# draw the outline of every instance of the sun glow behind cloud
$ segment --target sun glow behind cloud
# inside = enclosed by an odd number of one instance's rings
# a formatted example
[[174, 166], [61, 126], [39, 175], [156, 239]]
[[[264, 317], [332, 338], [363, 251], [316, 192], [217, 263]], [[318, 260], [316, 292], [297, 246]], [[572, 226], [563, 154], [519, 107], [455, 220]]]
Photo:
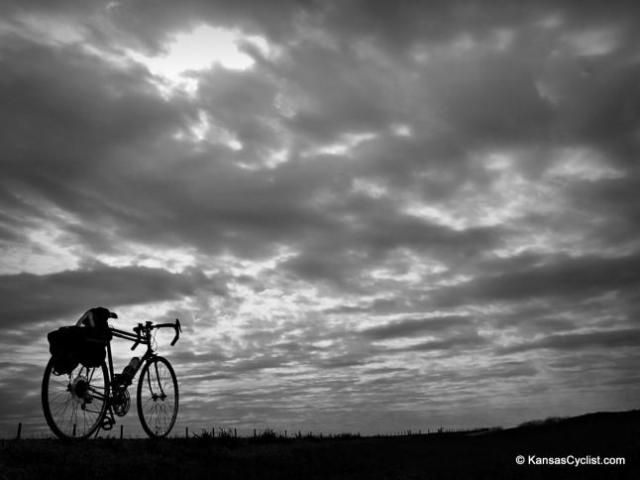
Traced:
[[219, 65], [225, 69], [242, 71], [252, 68], [256, 61], [239, 47], [241, 42], [245, 42], [257, 47], [262, 53], [268, 53], [269, 49], [266, 41], [262, 37], [245, 35], [239, 31], [212, 27], [208, 25], [200, 25], [188, 32], [175, 34], [165, 47], [161, 53], [155, 56], [148, 56], [132, 50], [127, 51], [128, 55], [133, 59], [143, 64], [156, 76], [161, 80], [159, 86], [163, 92], [168, 95], [175, 90], [181, 90], [193, 95], [197, 90], [198, 86], [197, 73]]

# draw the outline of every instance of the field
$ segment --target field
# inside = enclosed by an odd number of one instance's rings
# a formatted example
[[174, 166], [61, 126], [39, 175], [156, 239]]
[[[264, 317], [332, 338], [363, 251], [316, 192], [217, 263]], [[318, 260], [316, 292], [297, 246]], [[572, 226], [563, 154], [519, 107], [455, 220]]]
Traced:
[[[82, 442], [62, 442], [55, 440], [32, 440], [4, 441], [0, 453], [0, 480], [40, 479], [156, 479], [161, 478], [204, 479], [360, 479], [549, 478], [640, 478], [640, 409], [629, 412], [592, 414], [559, 421], [546, 421], [508, 430], [385, 437], [283, 438], [272, 435], [264, 435], [257, 438], [213, 438], [203, 434], [199, 438], [156, 440], [133, 440], [102, 439]], [[548, 456], [558, 462], [570, 455], [592, 464], [577, 466], [526, 464]], [[626, 466], [594, 465], [598, 457], [624, 457]], [[524, 455], [525, 465], [517, 465], [517, 455]]]

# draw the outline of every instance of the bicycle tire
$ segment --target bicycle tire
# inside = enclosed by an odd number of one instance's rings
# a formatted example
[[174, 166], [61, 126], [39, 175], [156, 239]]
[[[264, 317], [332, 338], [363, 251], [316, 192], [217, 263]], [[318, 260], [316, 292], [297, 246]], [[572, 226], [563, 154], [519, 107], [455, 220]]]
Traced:
[[48, 425], [54, 434], [61, 439], [82, 439], [87, 438], [95, 432], [101, 426], [109, 404], [109, 382], [108, 371], [104, 361], [100, 367], [90, 368], [79, 365], [68, 374], [58, 374], [54, 372], [54, 361], [53, 356], [46, 365], [42, 381], [41, 398], [44, 415]]
[[179, 404], [179, 395], [177, 379], [173, 368], [167, 359], [159, 356], [155, 356], [147, 361], [143, 367], [139, 378], [137, 392], [137, 406], [138, 414], [142, 427], [149, 437], [158, 438], [168, 436], [176, 421]]

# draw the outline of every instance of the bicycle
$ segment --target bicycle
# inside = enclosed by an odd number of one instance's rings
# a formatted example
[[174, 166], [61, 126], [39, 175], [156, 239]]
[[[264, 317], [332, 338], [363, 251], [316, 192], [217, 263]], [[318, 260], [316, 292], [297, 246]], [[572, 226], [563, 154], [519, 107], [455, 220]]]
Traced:
[[[131, 403], [128, 387], [132, 384], [136, 374], [140, 371], [137, 388], [137, 411], [142, 427], [148, 436], [154, 438], [166, 437], [172, 429], [177, 417], [179, 397], [177, 379], [173, 368], [167, 359], [156, 354], [153, 331], [162, 328], [172, 327], [176, 331], [170, 346], [175, 345], [181, 333], [181, 323], [177, 320], [173, 323], [152, 324], [153, 322], [140, 323], [133, 329], [133, 333], [108, 326], [111, 336], [133, 341], [132, 351], [140, 345], [146, 345], [147, 349], [141, 359], [134, 357], [120, 375], [114, 373], [110, 338], [106, 343], [106, 357], [98, 367], [87, 367], [80, 363], [69, 374], [55, 372], [53, 355], [47, 364], [42, 381], [42, 402], [45, 419], [55, 435], [62, 439], [84, 439], [101, 430], [111, 430], [115, 424], [115, 416], [123, 417], [129, 411]], [[109, 312], [109, 318], [118, 318], [114, 312]]]

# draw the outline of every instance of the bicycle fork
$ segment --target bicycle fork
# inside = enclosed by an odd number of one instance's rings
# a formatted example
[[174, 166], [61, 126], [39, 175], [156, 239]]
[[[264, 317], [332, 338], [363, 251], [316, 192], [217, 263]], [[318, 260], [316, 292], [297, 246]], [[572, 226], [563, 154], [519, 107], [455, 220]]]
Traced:
[[150, 375], [147, 376], [147, 378], [149, 389], [152, 395], [152, 398], [155, 403], [158, 399], [163, 400], [168, 396], [164, 392], [161, 382], [160, 377], [158, 370], [158, 362], [154, 362], [154, 365], [157, 383], [160, 394], [155, 393], [151, 381]]

